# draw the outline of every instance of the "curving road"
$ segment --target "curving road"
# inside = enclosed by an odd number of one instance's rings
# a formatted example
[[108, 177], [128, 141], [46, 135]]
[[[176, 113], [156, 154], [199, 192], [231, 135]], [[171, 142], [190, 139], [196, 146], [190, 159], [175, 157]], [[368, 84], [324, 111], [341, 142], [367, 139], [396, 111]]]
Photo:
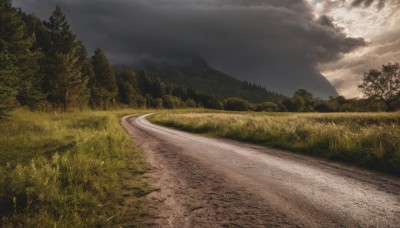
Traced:
[[[202, 227], [232, 225], [249, 226], [270, 226], [331, 227], [366, 227], [370, 226], [381, 227], [400, 227], [400, 178], [322, 160], [275, 149], [227, 140], [204, 137], [155, 125], [145, 120], [148, 115], [123, 117], [122, 124], [141, 146], [150, 158], [149, 162], [154, 170], [152, 180], [161, 190], [153, 196], [166, 205], [157, 207], [160, 213], [164, 213], [158, 225], [173, 226], [198, 226]], [[188, 203], [195, 206], [197, 210], [192, 210]]]

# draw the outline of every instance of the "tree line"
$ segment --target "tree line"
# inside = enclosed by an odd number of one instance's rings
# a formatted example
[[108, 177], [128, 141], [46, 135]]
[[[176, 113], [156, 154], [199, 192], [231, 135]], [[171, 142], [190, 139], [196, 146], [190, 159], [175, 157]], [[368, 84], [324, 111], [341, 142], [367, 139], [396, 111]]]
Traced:
[[[399, 64], [392, 64], [384, 65], [381, 70], [371, 70], [364, 75], [363, 82], [359, 87], [368, 98], [364, 99], [347, 99], [341, 96], [323, 100], [316, 98], [310, 93], [303, 89], [296, 91], [292, 97], [285, 97], [279, 101], [254, 103], [238, 98], [222, 99], [213, 95], [180, 85], [170, 84], [165, 83], [154, 75], [126, 67], [112, 67], [103, 50], [99, 48], [95, 50], [94, 55], [89, 57], [85, 47], [71, 30], [64, 14], [59, 7], [55, 8], [48, 20], [43, 21], [32, 15], [27, 14], [12, 6], [11, 0], [0, 0], [0, 116], [4, 115], [14, 107], [19, 106], [25, 106], [35, 110], [49, 111], [56, 110], [84, 109], [88, 107], [95, 109], [107, 109], [120, 106], [158, 108], [202, 107], [206, 108], [244, 111], [249, 110], [259, 111], [322, 112], [347, 111], [393, 111], [399, 109], [400, 99], [400, 87]], [[256, 90], [266, 94], [264, 87], [244, 81], [242, 85], [245, 90]], [[279, 96], [271, 92], [270, 96]]]
[[71, 30], [65, 16], [58, 6], [47, 21], [42, 21], [34, 16], [26, 14], [19, 9], [12, 7], [10, 0], [0, 0], [0, 71], [1, 75], [0, 86], [0, 112], [4, 114], [13, 107], [18, 105], [25, 106], [35, 110], [57, 110], [82, 109], [88, 107], [95, 109], [107, 109], [118, 106], [158, 108], [199, 107], [223, 109], [221, 101], [215, 96], [199, 92], [193, 89], [171, 84], [165, 84], [158, 78], [145, 72], [136, 71], [125, 67], [113, 68], [102, 49], [96, 49], [93, 56], [89, 57], [85, 47]]

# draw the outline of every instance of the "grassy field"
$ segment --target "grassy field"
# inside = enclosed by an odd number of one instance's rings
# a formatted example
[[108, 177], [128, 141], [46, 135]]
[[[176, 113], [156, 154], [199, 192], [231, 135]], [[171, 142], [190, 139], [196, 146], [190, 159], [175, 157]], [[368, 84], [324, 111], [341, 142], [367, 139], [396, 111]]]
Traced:
[[129, 176], [130, 188], [138, 198], [134, 200], [129, 216], [130, 222], [139, 225], [141, 217], [146, 214], [146, 210], [140, 196], [150, 189], [142, 174], [147, 170], [143, 155], [132, 147], [131, 139], [119, 124], [119, 117], [125, 114], [133, 114], [133, 110], [105, 112], [80, 112], [56, 114], [52, 113], [34, 113], [23, 110], [17, 110], [12, 113], [12, 119], [0, 122], [0, 227], [28, 226], [33, 227], [77, 227], [108, 226], [118, 223], [123, 217], [121, 210], [124, 200], [122, 196], [125, 187], [124, 178]]
[[154, 123], [182, 130], [191, 132], [261, 144], [274, 147], [287, 149], [329, 159], [338, 160], [364, 167], [372, 168], [400, 175], [400, 113], [347, 113], [337, 114], [293, 113], [244, 113], [233, 112], [229, 113], [162, 113], [154, 115], [150, 120]]

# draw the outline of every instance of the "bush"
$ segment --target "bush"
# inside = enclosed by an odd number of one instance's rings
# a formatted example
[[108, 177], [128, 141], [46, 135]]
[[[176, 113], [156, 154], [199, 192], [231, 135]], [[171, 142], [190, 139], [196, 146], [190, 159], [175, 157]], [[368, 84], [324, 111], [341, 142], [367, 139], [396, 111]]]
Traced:
[[195, 108], [197, 106], [195, 101], [193, 99], [189, 99], [185, 101], [185, 106], [189, 108]]
[[224, 104], [219, 100], [215, 98], [214, 98], [210, 100], [204, 104], [205, 109], [206, 108], [219, 110], [223, 110], [224, 108]]
[[279, 110], [279, 109], [278, 105], [272, 102], [262, 102], [264, 103], [257, 104], [256, 109], [256, 111], [262, 111], [271, 112], [275, 112]]
[[250, 104], [248, 101], [242, 99], [236, 98], [229, 98], [225, 100], [225, 107], [224, 105], [225, 110], [238, 111], [247, 111], [249, 110], [251, 105]]
[[155, 108], [158, 109], [162, 109], [163, 107], [163, 100], [160, 98], [158, 98], [154, 100]]
[[305, 102], [302, 97], [296, 96], [292, 98], [286, 98], [280, 103], [290, 112], [300, 112], [304, 111], [305, 106]]
[[169, 95], [164, 95], [162, 98], [163, 103], [164, 107], [168, 109], [172, 109], [176, 108], [181, 107], [181, 100], [177, 97]]
[[333, 110], [330, 106], [329, 104], [321, 103], [322, 104], [318, 104], [313, 108], [318, 112], [333, 112]]

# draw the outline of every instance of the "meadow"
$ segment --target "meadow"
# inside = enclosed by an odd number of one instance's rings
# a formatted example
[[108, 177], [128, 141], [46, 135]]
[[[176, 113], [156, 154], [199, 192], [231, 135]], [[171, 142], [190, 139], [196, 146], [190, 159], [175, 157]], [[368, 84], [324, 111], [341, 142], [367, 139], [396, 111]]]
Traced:
[[307, 113], [256, 113], [252, 112], [200, 113], [193, 112], [191, 113], [159, 113], [149, 119], [153, 123], [190, 132], [260, 144], [272, 147], [280, 148], [328, 159], [342, 161], [359, 166], [388, 172], [393, 174], [400, 175], [400, 113], [335, 113], [329, 114]]
[[[31, 227], [112, 226], [126, 222], [133, 226], [140, 226], [142, 220], [149, 213], [142, 197], [153, 190], [142, 174], [148, 170], [143, 153], [132, 145], [132, 140], [119, 124], [119, 118], [125, 115], [144, 112], [135, 110], [70, 112], [64, 113], [43, 113], [17, 109], [11, 113], [10, 119], [0, 121], [0, 227]], [[193, 109], [187, 110], [160, 111], [149, 119], [154, 123], [178, 129], [211, 136], [227, 138], [290, 150], [324, 158], [343, 161], [360, 166], [376, 169], [400, 175], [400, 113], [346, 113], [338, 114], [230, 112]], [[130, 204], [126, 204], [128, 194]]]
[[146, 215], [147, 211], [141, 197], [151, 190], [146, 180], [143, 176], [147, 169], [143, 154], [132, 146], [132, 140], [119, 124], [119, 117], [134, 113], [134, 110], [127, 110], [104, 112], [100, 111], [61, 113], [40, 113], [19, 109], [14, 111], [9, 119], [0, 121], [0, 227], [13, 227], [17, 226], [26, 227], [77, 227], [108, 226], [120, 223], [124, 218], [123, 210], [124, 204], [124, 191], [127, 187], [126, 182], [130, 182], [129, 191], [133, 193], [130, 199], [129, 219], [130, 224], [139, 225], [142, 217]]

